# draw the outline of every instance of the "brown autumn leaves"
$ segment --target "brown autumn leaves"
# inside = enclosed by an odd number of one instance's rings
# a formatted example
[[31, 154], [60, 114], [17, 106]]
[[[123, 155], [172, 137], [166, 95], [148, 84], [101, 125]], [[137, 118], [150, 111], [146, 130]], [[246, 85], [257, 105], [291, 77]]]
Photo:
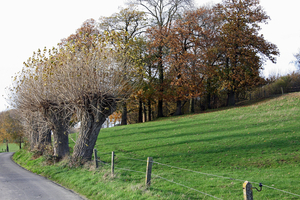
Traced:
[[[191, 5], [191, 1], [142, 0], [144, 1], [132, 1], [141, 8], [145, 8], [146, 12], [139, 11], [134, 7], [123, 9], [118, 13], [108, 17], [101, 18], [99, 24], [94, 20], [87, 20], [76, 33], [63, 40], [57, 48], [40, 50], [25, 62], [23, 70], [15, 77], [14, 84], [10, 89], [10, 104], [22, 114], [24, 129], [32, 149], [38, 148], [43, 151], [47, 145], [52, 145], [54, 156], [61, 158], [69, 154], [68, 137], [69, 128], [80, 121], [81, 127], [72, 155], [72, 161], [90, 160], [100, 129], [106, 118], [117, 109], [122, 110], [122, 115], [126, 115], [131, 102], [127, 99], [139, 99], [147, 104], [149, 113], [157, 106], [156, 114], [163, 116], [163, 101], [175, 101], [177, 106], [173, 114], [181, 114], [182, 102], [197, 97], [214, 94], [225, 90], [228, 95], [228, 105], [234, 105], [236, 93], [251, 89], [262, 80], [259, 76], [263, 61], [267, 58], [275, 63], [275, 56], [279, 54], [276, 46], [266, 41], [263, 36], [259, 34], [259, 23], [266, 23], [269, 18], [259, 5], [259, 0], [224, 0], [221, 4], [195, 9], [185, 5]], [[118, 102], [122, 102], [121, 109], [117, 107]], [[53, 143], [51, 139], [51, 131], [53, 135]], [[148, 120], [152, 118], [149, 114]]]

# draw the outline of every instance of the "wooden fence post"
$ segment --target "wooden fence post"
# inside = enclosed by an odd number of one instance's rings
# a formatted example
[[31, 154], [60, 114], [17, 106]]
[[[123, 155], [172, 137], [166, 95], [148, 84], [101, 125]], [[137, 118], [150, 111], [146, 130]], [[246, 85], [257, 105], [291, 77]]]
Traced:
[[282, 95], [284, 94], [283, 87], [281, 87]]
[[151, 173], [152, 169], [153, 159], [152, 157], [148, 157], [147, 160], [146, 176], [146, 186], [147, 186], [149, 187], [151, 183]]
[[98, 164], [97, 155], [97, 151], [98, 150], [94, 149], [94, 156], [95, 168], [98, 168]]
[[112, 151], [111, 164], [111, 175], [113, 178], [114, 174], [114, 155], [115, 157], [114, 151]]
[[252, 185], [250, 182], [246, 181], [243, 183], [243, 188], [244, 200], [253, 200], [253, 196]]

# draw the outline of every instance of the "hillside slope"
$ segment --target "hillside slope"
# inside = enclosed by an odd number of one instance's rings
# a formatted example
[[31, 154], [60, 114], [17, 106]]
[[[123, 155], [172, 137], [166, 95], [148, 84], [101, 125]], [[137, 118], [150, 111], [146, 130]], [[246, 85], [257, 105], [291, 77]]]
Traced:
[[[300, 171], [299, 165], [300, 159], [300, 93], [293, 93], [250, 106], [233, 108], [216, 112], [168, 118], [153, 122], [118, 127], [101, 130], [97, 142], [98, 155], [104, 163], [100, 169], [95, 172], [86, 167], [71, 170], [62, 164], [35, 169], [36, 172], [41, 173], [77, 191], [91, 199], [212, 199], [216, 198], [223, 199], [243, 199], [242, 183], [246, 180], [251, 181], [256, 188], [260, 182], [264, 184], [262, 192], [254, 191], [254, 199], [300, 199], [300, 193], [299, 185]], [[144, 185], [146, 164], [147, 157], [153, 157], [152, 182], [150, 188], [146, 189]], [[111, 151], [115, 151], [116, 176], [110, 179], [110, 167]], [[34, 163], [43, 162], [45, 158], [40, 158]], [[58, 169], [65, 173], [53, 172]], [[90, 182], [87, 187], [84, 183]], [[29, 168], [33, 169], [32, 163]]]

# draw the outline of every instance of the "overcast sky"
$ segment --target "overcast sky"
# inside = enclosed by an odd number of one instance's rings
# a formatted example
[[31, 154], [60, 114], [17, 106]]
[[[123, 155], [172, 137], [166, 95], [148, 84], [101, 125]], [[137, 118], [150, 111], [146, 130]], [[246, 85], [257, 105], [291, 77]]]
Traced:
[[[109, 16], [114, 13], [119, 11], [119, 6], [124, 7], [124, 0], [109, 0], [105, 1], [101, 0], [53, 0], [49, 1], [39, 0], [1, 0], [0, 5], [0, 19], [1, 23], [0, 38], [0, 111], [4, 110], [8, 104], [2, 96], [6, 96], [6, 92], [5, 87], [11, 84], [11, 77], [23, 68], [23, 64], [37, 49], [46, 47], [51, 48], [57, 44], [63, 38], [67, 37], [76, 31], [86, 19], [94, 18], [98, 20], [100, 16]], [[295, 70], [294, 64], [289, 63], [294, 59], [293, 55], [299, 51], [300, 47], [300, 26], [298, 26], [300, 1], [296, 0], [274, 1], [276, 0], [261, 0], [260, 3], [271, 18], [268, 24], [262, 26], [262, 32], [267, 40], [277, 45], [280, 52], [280, 56], [277, 60], [277, 64], [273, 64], [268, 61], [265, 66], [264, 75], [275, 74], [286, 74]], [[218, 3], [222, 0], [195, 0], [196, 4], [199, 6], [209, 3]]]

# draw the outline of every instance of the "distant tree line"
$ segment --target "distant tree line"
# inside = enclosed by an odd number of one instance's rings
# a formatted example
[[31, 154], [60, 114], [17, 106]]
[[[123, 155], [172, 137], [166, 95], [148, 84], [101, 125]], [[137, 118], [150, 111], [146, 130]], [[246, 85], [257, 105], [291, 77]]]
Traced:
[[[261, 84], [265, 80], [259, 76], [263, 62], [268, 59], [275, 63], [279, 53], [277, 47], [259, 34], [261, 23], [267, 23], [269, 18], [256, 0], [224, 0], [220, 4], [195, 8], [191, 0], [131, 0], [129, 6], [108, 17], [102, 17], [97, 21], [93, 19], [86, 20], [80, 28], [73, 34], [61, 41], [57, 48], [39, 50], [25, 62], [23, 70], [15, 77], [13, 85], [10, 89], [10, 103], [22, 116], [22, 122], [27, 137], [30, 141], [31, 149], [37, 148], [43, 150], [43, 146], [52, 144], [54, 154], [58, 159], [69, 155], [68, 134], [70, 128], [79, 121], [81, 125], [72, 156], [74, 162], [90, 160], [97, 137], [103, 123], [113, 112], [118, 111], [122, 126], [128, 123], [128, 115], [136, 116], [137, 122], [150, 121], [155, 118], [171, 115], [181, 115], [183, 107], [188, 101], [190, 105], [190, 112], [195, 112], [195, 103], [197, 99], [205, 99], [205, 107], [211, 108], [213, 99], [226, 96], [226, 105], [233, 106], [242, 94]], [[53, 141], [50, 140], [53, 133]]]
[[9, 143], [14, 143], [19, 144], [19, 148], [21, 149], [22, 148], [22, 144], [24, 141], [24, 136], [23, 127], [20, 120], [17, 110], [11, 109], [13, 110], [4, 111], [0, 112], [0, 144], [5, 142], [6, 146], [5, 151], [9, 153]]

